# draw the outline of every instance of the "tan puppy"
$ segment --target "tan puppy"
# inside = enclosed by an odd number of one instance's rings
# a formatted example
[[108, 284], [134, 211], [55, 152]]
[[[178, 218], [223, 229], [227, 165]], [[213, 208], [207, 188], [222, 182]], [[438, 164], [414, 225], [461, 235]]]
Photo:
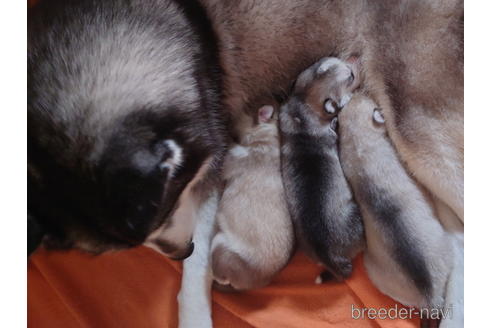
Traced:
[[292, 224], [287, 210], [280, 172], [280, 154], [277, 124], [272, 106], [262, 106], [258, 112], [258, 123], [241, 141], [241, 145], [234, 145], [228, 153], [225, 161], [223, 177], [225, 181], [225, 189], [220, 202], [217, 217], [218, 232], [212, 242], [212, 269], [215, 280], [222, 285], [229, 285], [237, 290], [242, 290], [260, 287], [268, 284], [274, 275], [285, 266], [291, 255], [294, 244], [294, 236]]
[[[447, 232], [436, 217], [430, 203], [421, 189], [407, 173], [386, 133], [384, 117], [375, 103], [365, 96], [356, 94], [339, 115], [340, 157], [344, 172], [352, 187], [362, 213], [365, 228], [367, 245], [364, 257], [364, 262], [370, 278], [380, 290], [403, 304], [420, 308], [443, 308], [444, 312], [449, 310], [453, 312], [452, 322], [447, 324], [459, 326], [462, 301], [462, 254], [459, 249], [459, 244], [452, 234]], [[443, 323], [451, 318], [445, 317]], [[461, 298], [457, 295], [461, 289]]]

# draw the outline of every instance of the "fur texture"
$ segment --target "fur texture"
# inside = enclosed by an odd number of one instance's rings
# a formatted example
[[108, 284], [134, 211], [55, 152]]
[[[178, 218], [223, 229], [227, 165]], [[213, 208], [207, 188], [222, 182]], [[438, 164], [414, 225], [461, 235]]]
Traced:
[[[138, 244], [168, 217], [182, 191], [208, 156], [213, 155], [212, 170], [219, 168], [225, 142], [223, 132], [225, 115], [219, 115], [217, 108], [220, 84], [218, 54], [224, 71], [224, 102], [235, 123], [229, 129], [238, 137], [252, 117], [245, 114], [286, 94], [293, 79], [306, 67], [318, 59], [329, 54], [344, 58], [358, 53], [365, 73], [365, 89], [380, 105], [387, 120], [388, 132], [406, 166], [419, 181], [463, 220], [463, 1], [356, 1], [251, 1], [227, 2], [215, 0], [201, 0], [210, 18], [211, 23], [194, 1], [176, 2], [170, 0], [120, 1], [46, 0], [29, 12], [28, 53], [28, 143], [29, 210], [31, 217], [45, 227], [53, 245], [97, 250]], [[192, 157], [174, 177], [165, 191], [154, 183], [159, 177], [141, 173], [141, 167], [134, 167], [132, 153], [151, 153], [144, 172], [160, 163], [159, 154], [147, 144], [166, 139], [167, 134], [184, 149], [185, 158]], [[133, 213], [143, 202], [147, 210], [123, 220], [116, 209], [125, 203]], [[152, 204], [142, 200], [157, 199], [159, 203], [157, 215]], [[135, 191], [138, 185], [146, 185], [148, 196]], [[114, 164], [113, 156], [103, 156], [110, 149], [120, 156]], [[174, 139], [179, 125], [181, 143]], [[210, 29], [210, 22], [218, 36], [219, 43]], [[130, 174], [118, 172], [122, 166]], [[200, 202], [207, 197], [198, 196], [195, 201]]]
[[[357, 87], [350, 65], [335, 58], [325, 58], [301, 73], [294, 87], [293, 93], [281, 108], [280, 117], [282, 173], [286, 196], [291, 216], [296, 228], [296, 234], [301, 245], [307, 253], [326, 266], [337, 279], [347, 278], [353, 270], [351, 260], [363, 247], [363, 227], [358, 208], [354, 201], [350, 188], [344, 176], [339, 160], [337, 146], [337, 135], [330, 120], [333, 116], [331, 109], [339, 110], [351, 98], [353, 90]], [[318, 108], [327, 103], [330, 105], [328, 113]]]
[[407, 173], [386, 133], [385, 124], [381, 122], [376, 104], [364, 95], [357, 94], [339, 115], [340, 131], [340, 157], [344, 171], [354, 191], [355, 196], [361, 208], [365, 227], [367, 246], [364, 256], [364, 263], [370, 278], [381, 291], [404, 304], [421, 308], [440, 308], [460, 300], [447, 298], [447, 287], [451, 274], [460, 268], [455, 267], [460, 255], [456, 247], [456, 240], [451, 233], [447, 232], [436, 217], [430, 202], [422, 190]]
[[257, 288], [268, 284], [276, 273], [284, 267], [292, 254], [294, 243], [294, 232], [285, 201], [280, 171], [280, 155], [277, 124], [272, 106], [263, 106], [258, 113], [258, 124], [252, 128], [239, 144], [233, 146], [226, 157], [223, 172], [225, 183], [225, 189], [221, 199], [217, 216], [218, 231], [212, 242], [212, 267], [215, 280], [222, 285], [228, 285], [237, 290]]
[[208, 12], [221, 41], [219, 49], [225, 73], [225, 103], [233, 116], [235, 134], [241, 135], [244, 124], [261, 103], [268, 103], [279, 95], [288, 94], [289, 87], [300, 72], [320, 58], [330, 55], [342, 58], [358, 55], [365, 74], [363, 88], [380, 106], [386, 118], [388, 133], [405, 165], [415, 178], [452, 209], [463, 221], [463, 0], [342, 1], [306, 0], [239, 1], [201, 0]]
[[[186, 226], [189, 222], [181, 222], [177, 203], [200, 203], [206, 198], [200, 188], [191, 188], [189, 184], [199, 176], [205, 179], [218, 175], [227, 140], [224, 128], [224, 115], [219, 113], [221, 83], [215, 36], [203, 10], [197, 3], [166, 0], [141, 1], [45, 0], [29, 12], [28, 57], [28, 212], [47, 232], [46, 245], [54, 247], [75, 247], [94, 252], [137, 245], [145, 241], [150, 233], [160, 226]], [[193, 225], [188, 234], [183, 233], [178, 238], [162, 240], [163, 250], [177, 258], [190, 252]], [[180, 197], [185, 189], [191, 201]]]

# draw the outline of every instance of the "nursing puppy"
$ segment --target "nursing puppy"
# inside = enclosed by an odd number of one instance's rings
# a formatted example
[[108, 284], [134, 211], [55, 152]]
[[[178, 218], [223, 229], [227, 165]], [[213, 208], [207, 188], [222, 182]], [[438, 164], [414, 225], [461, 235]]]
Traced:
[[280, 170], [280, 154], [277, 123], [272, 106], [262, 106], [258, 112], [258, 122], [241, 141], [241, 143], [232, 147], [226, 157], [223, 169], [223, 176], [225, 187], [216, 216], [218, 231], [212, 242], [212, 267], [214, 279], [220, 284], [227, 285], [237, 290], [243, 290], [261, 287], [268, 284], [276, 273], [285, 266], [292, 253], [294, 242], [294, 232], [285, 201]]
[[332, 275], [339, 279], [347, 278], [352, 272], [351, 260], [363, 245], [363, 227], [357, 206], [354, 202], [350, 188], [344, 176], [338, 157], [335, 114], [350, 100], [353, 91], [358, 85], [356, 65], [347, 63], [333, 57], [323, 59], [311, 66], [301, 74], [295, 84], [293, 93], [281, 108], [280, 117], [282, 174], [289, 210], [296, 229], [296, 234], [301, 245], [307, 253], [325, 265]]
[[452, 275], [460, 275], [460, 257], [459, 246], [455, 239], [444, 229], [435, 215], [428, 199], [421, 189], [407, 173], [387, 135], [384, 118], [374, 102], [362, 95], [356, 95], [339, 115], [340, 157], [344, 172], [352, 187], [363, 216], [367, 245], [364, 256], [364, 261], [369, 277], [380, 290], [403, 304], [420, 308], [441, 308], [447, 306], [459, 307], [452, 311], [459, 312], [460, 299], [448, 299], [447, 288], [462, 290], [463, 286], [455, 281], [448, 283]]

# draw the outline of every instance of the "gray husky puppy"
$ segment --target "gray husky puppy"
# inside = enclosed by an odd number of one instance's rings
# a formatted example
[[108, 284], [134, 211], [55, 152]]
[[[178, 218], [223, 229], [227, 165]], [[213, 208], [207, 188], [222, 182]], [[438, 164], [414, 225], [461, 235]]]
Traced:
[[462, 252], [458, 240], [445, 230], [437, 218], [427, 196], [407, 173], [400, 160], [387, 134], [383, 115], [374, 102], [364, 95], [356, 95], [339, 115], [340, 133], [340, 157], [343, 169], [352, 187], [363, 216], [367, 245], [364, 256], [364, 263], [370, 278], [380, 290], [403, 304], [420, 308], [442, 308], [446, 311], [453, 307], [453, 317], [443, 318], [443, 326], [459, 327], [462, 308], [463, 273]]
[[281, 149], [282, 173], [286, 196], [290, 213], [296, 228], [296, 234], [301, 245], [308, 254], [325, 265], [331, 274], [339, 280], [348, 277], [352, 271], [351, 260], [363, 245], [363, 227], [358, 208], [353, 199], [352, 193], [345, 178], [338, 158], [336, 124], [336, 113], [350, 100], [353, 90], [358, 86], [358, 72], [354, 63], [344, 62], [339, 59], [331, 57], [322, 59], [301, 73], [295, 84], [293, 93], [281, 108], [280, 113]]

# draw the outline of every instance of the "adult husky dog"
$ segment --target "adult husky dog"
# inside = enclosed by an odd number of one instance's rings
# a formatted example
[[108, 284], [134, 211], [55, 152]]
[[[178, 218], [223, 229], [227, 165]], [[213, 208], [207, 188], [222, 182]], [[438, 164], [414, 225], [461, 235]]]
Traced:
[[211, 184], [214, 170], [218, 170], [226, 144], [224, 115], [219, 113], [221, 78], [215, 36], [205, 13], [200, 5], [191, 1], [151, 0], [114, 0], [110, 1], [88, 0], [43, 0], [29, 13], [28, 54], [28, 210], [31, 223], [37, 223], [46, 234], [45, 241], [51, 247], [75, 247], [94, 252], [133, 246], [143, 243], [152, 231], [164, 226], [166, 231], [153, 241], [166, 253], [175, 258], [187, 257], [194, 250], [191, 241], [195, 218], [176, 208], [195, 208], [206, 198], [206, 188], [200, 187], [201, 183]]
[[[390, 137], [407, 168], [416, 178], [463, 221], [463, 3], [459, 0], [355, 1], [236, 1], [202, 0], [201, 6], [194, 1], [150, 0], [107, 1], [85, 0], [45, 0], [30, 14], [28, 56], [28, 140], [29, 212], [47, 232], [52, 245], [79, 248], [95, 251], [140, 244], [160, 226], [159, 237], [154, 237], [165, 251], [176, 258], [190, 254], [194, 215], [207, 198], [204, 180], [217, 175], [227, 140], [225, 130], [227, 115], [232, 116], [231, 134], [240, 134], [252, 111], [286, 92], [297, 74], [321, 57], [332, 55], [342, 58], [359, 55], [364, 75], [363, 88], [382, 108]], [[219, 112], [220, 88], [223, 92], [224, 114]]]
[[[204, 215], [203, 230], [196, 235], [204, 247], [200, 255], [206, 259], [214, 213], [215, 184], [228, 140], [227, 127], [233, 136], [241, 135], [257, 108], [286, 94], [292, 82], [300, 72], [320, 58], [332, 55], [343, 59], [359, 55], [365, 79], [361, 82], [365, 91], [383, 110], [389, 135], [400, 157], [416, 180], [429, 190], [452, 219], [463, 219], [463, 0], [402, 0], [398, 1], [288, 0], [255, 1], [187, 0], [44, 0], [29, 13], [28, 42], [28, 221], [45, 232], [44, 242], [54, 247], [76, 247], [95, 252], [137, 245], [148, 239], [171, 257], [182, 258], [192, 253], [193, 230], [198, 216]], [[196, 321], [210, 327], [207, 299], [197, 299], [204, 318], [190, 313], [191, 327]], [[210, 275], [206, 268], [196, 271], [185, 265], [184, 276]], [[181, 299], [189, 295], [194, 299], [197, 285], [181, 291]], [[38, 241], [41, 235], [35, 231], [33, 240]], [[179, 313], [186, 313], [189, 308], [181, 307]]]

